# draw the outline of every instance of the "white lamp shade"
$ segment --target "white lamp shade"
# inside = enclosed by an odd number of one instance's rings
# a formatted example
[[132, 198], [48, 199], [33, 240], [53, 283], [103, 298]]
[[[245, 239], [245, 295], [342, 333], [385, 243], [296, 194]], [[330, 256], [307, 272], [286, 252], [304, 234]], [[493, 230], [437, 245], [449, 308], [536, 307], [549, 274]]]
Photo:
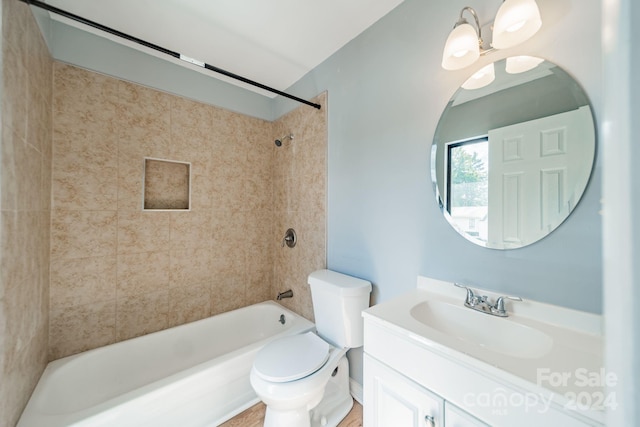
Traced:
[[492, 46], [497, 49], [503, 49], [511, 47], [521, 43], [527, 40], [535, 34], [540, 28], [542, 24], [539, 10], [535, 0], [506, 0], [498, 10], [494, 23]]
[[478, 36], [475, 29], [469, 23], [464, 23], [455, 27], [447, 38], [443, 54], [442, 67], [447, 70], [455, 70], [464, 68], [475, 62], [479, 57], [479, 47]]
[[544, 59], [530, 56], [516, 56], [512, 57], [508, 57], [506, 60], [506, 72], [510, 74], [516, 74], [528, 71], [533, 69], [537, 66], [544, 61]]
[[471, 76], [469, 79], [462, 84], [462, 88], [468, 90], [478, 89], [486, 86], [493, 82], [495, 78], [495, 71], [494, 64], [492, 63], [482, 68]]

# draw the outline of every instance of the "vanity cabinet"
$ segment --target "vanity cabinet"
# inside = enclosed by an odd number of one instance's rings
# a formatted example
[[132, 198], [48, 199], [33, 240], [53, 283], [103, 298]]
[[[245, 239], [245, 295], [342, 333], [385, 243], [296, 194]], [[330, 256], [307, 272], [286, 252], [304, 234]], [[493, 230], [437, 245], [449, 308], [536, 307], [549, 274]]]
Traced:
[[444, 400], [366, 354], [364, 358], [365, 385], [364, 394], [365, 405], [363, 417], [365, 427], [386, 427], [390, 426], [407, 427], [444, 427], [443, 419], [444, 411]]
[[569, 410], [561, 403], [546, 397], [543, 390], [533, 389], [523, 381], [506, 382], [494, 367], [479, 368], [477, 362], [463, 354], [454, 356], [448, 349], [375, 316], [365, 311], [364, 346], [364, 427], [402, 427], [406, 426], [439, 427], [506, 427], [517, 426], [522, 427], [543, 425], [569, 427], [602, 426], [600, 422]]
[[390, 426], [407, 427], [489, 427], [459, 408], [380, 362], [365, 353], [364, 358], [365, 385], [364, 394], [365, 403], [363, 416], [365, 427], [386, 427]]

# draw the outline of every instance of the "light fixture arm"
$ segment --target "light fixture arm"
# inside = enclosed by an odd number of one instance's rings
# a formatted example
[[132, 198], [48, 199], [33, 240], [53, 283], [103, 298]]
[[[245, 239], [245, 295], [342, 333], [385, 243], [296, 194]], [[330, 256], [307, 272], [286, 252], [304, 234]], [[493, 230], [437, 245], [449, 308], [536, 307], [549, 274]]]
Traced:
[[466, 6], [461, 10], [460, 14], [459, 19], [455, 25], [454, 28], [459, 25], [469, 23], [463, 16], [464, 12], [467, 11], [473, 16], [475, 22], [478, 35], [478, 41], [480, 49], [482, 50], [483, 42], [482, 38], [481, 29], [479, 22], [478, 16], [476, 12], [472, 7]]

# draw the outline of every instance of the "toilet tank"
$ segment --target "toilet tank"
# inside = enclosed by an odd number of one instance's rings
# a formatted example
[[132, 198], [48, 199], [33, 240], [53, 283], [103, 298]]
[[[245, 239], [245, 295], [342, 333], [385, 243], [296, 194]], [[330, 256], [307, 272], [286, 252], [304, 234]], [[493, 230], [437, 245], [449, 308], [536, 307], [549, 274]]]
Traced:
[[369, 297], [371, 290], [371, 282], [333, 271], [324, 269], [315, 271], [309, 275], [308, 280], [311, 290], [316, 328], [319, 335], [338, 347], [356, 348], [363, 345], [363, 320], [361, 311], [369, 307]]

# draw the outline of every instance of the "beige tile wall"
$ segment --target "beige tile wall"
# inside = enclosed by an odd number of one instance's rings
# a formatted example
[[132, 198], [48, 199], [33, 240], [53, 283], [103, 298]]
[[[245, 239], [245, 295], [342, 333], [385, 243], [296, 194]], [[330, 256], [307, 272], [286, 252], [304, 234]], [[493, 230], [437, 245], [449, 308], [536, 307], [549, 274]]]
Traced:
[[2, 0], [2, 48], [1, 53], [2, 93], [1, 127], [0, 208], [0, 427], [14, 426], [36, 383], [47, 362], [49, 307], [49, 235], [51, 172], [51, 59], [28, 6], [16, 0]]
[[[50, 355], [52, 359], [192, 321], [225, 311], [272, 298], [273, 254], [269, 240], [273, 234], [272, 179], [273, 124], [56, 62], [54, 68], [54, 130], [51, 249], [51, 318]], [[142, 212], [143, 160], [144, 156], [192, 163], [192, 189], [191, 212]]]
[[[281, 118], [274, 123], [277, 137], [293, 133], [295, 139], [283, 141], [282, 146], [274, 150], [274, 233], [274, 292], [281, 292], [292, 288], [295, 297], [281, 301], [284, 305], [313, 321], [313, 308], [307, 277], [312, 271], [326, 267], [326, 202], [327, 180], [327, 92], [312, 100], [323, 107], [319, 110], [305, 106], [299, 107]], [[295, 228], [299, 243], [293, 248], [282, 247], [281, 243], [285, 232], [289, 228]]]

